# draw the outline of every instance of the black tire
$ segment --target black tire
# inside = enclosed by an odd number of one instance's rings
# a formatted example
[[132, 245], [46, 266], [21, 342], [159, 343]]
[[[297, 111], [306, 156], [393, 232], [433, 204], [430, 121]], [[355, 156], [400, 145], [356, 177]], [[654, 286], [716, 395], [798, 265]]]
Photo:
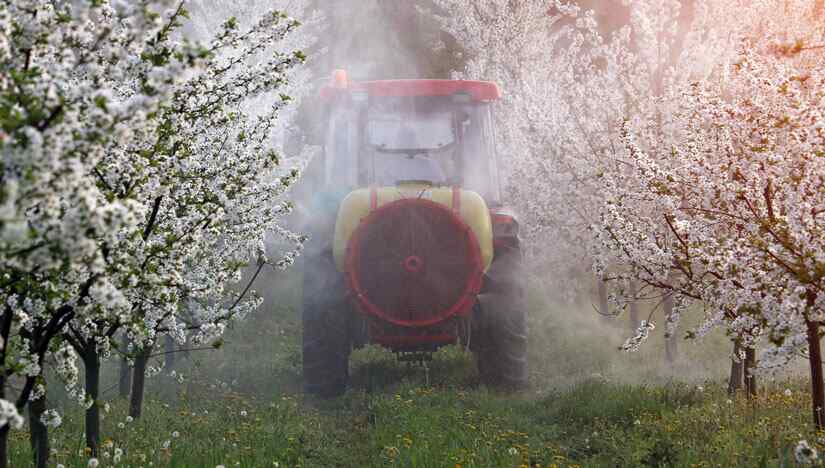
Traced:
[[527, 319], [523, 283], [525, 279], [522, 273], [520, 251], [515, 250], [496, 258], [487, 275], [489, 289], [479, 296], [479, 303], [473, 313], [473, 339], [479, 373], [482, 383], [491, 386], [513, 390], [526, 388], [528, 383], [527, 336]]
[[335, 267], [331, 254], [327, 253], [306, 257], [303, 286], [303, 309], [302, 314], [303, 336], [303, 392], [327, 398], [338, 396], [345, 392], [349, 376], [348, 364], [351, 345], [348, 320], [351, 315], [351, 309], [346, 299], [343, 275]]

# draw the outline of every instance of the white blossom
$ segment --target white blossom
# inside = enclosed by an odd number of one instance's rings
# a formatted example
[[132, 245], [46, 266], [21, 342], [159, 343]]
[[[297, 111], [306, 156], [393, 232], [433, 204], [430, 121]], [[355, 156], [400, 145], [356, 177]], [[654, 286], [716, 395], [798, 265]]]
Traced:
[[800, 440], [794, 450], [794, 454], [797, 462], [801, 464], [812, 464], [818, 460], [818, 454], [815, 448], [811, 447], [806, 440]]
[[18, 429], [23, 426], [23, 419], [19, 414], [15, 405], [12, 403], [4, 399], [0, 399], [0, 427], [4, 426], [7, 424], [13, 428]]
[[62, 419], [60, 415], [56, 410], [52, 409], [47, 409], [41, 416], [41, 422], [48, 427], [55, 428], [59, 427], [62, 423]]

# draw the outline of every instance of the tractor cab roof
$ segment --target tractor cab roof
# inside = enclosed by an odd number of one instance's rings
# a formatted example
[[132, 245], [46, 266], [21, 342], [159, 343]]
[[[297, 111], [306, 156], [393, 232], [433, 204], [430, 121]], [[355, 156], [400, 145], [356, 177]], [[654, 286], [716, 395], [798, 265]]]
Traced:
[[322, 87], [320, 91], [321, 98], [326, 100], [342, 93], [364, 93], [369, 96], [381, 97], [414, 96], [449, 96], [459, 94], [469, 95], [471, 100], [477, 102], [493, 101], [497, 100], [502, 96], [498, 87], [494, 82], [468, 80], [416, 79], [386, 80], [357, 82], [349, 81], [345, 70], [335, 70], [331, 83]]

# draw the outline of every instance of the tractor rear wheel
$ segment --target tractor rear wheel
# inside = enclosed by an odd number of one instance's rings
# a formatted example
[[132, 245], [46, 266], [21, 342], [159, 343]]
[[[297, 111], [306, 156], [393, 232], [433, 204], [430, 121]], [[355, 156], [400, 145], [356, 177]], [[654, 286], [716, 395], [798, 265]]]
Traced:
[[479, 296], [479, 304], [474, 311], [473, 330], [478, 367], [481, 380], [484, 384], [510, 389], [521, 389], [526, 387], [528, 382], [527, 349], [527, 322], [524, 289], [521, 285], [524, 280], [521, 270], [521, 253], [516, 249], [495, 259], [487, 275], [490, 288]]
[[338, 396], [345, 392], [349, 376], [348, 364], [351, 347], [348, 319], [351, 315], [351, 309], [346, 297], [343, 275], [336, 270], [331, 254], [322, 254], [306, 258], [303, 286], [303, 310], [302, 314], [303, 336], [303, 392], [327, 398]]

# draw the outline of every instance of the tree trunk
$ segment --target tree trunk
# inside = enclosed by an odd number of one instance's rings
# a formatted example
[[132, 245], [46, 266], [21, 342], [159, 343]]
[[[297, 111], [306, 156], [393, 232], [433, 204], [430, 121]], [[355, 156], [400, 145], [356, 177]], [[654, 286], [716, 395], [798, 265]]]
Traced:
[[742, 359], [740, 358], [741, 346], [738, 339], [734, 341], [733, 355], [731, 359], [731, 368], [728, 389], [728, 395], [735, 396], [738, 391], [743, 387], [743, 372], [744, 368]]
[[[8, 468], [8, 438], [10, 426], [8, 423], [0, 427], [0, 468]], [[0, 338], [2, 338], [4, 343], [8, 343], [8, 339], [10, 332], [12, 317], [12, 311], [9, 305], [6, 305], [0, 324]], [[0, 371], [0, 398], [5, 399], [6, 397], [5, 387], [6, 381], [6, 373]], [[8, 348], [4, 346], [0, 351], [0, 369], [5, 371], [6, 361], [6, 352]]]
[[140, 350], [135, 359], [135, 363], [133, 371], [132, 385], [129, 414], [136, 419], [141, 416], [144, 393], [146, 368], [152, 348], [151, 346], [147, 348]]
[[[666, 361], [669, 363], [673, 363], [676, 359], [678, 354], [677, 343], [677, 336], [675, 333], [665, 340], [665, 347]], [[666, 323], [670, 321], [673, 311], [674, 304], [672, 293], [668, 293], [663, 300], [663, 309]]]
[[191, 351], [190, 353], [191, 343], [189, 335], [188, 337], [187, 335], [183, 350], [181, 352], [183, 358], [187, 360], [191, 359]]
[[83, 356], [85, 371], [85, 387], [86, 397], [92, 400], [91, 406], [86, 410], [85, 417], [86, 445], [91, 451], [92, 457], [97, 457], [100, 441], [100, 418], [99, 407], [100, 362], [98, 352], [93, 341], [84, 349]]
[[[128, 398], [131, 381], [131, 368], [129, 365], [127, 357], [124, 355], [121, 359], [119, 372], [118, 389], [118, 393], [121, 398]], [[124, 334], [121, 344], [123, 348], [122, 353], [127, 353], [129, 342], [128, 337]]]
[[823, 384], [822, 356], [821, 352], [819, 330], [819, 323], [814, 321], [807, 321], [807, 338], [809, 349], [809, 361], [811, 373], [812, 397], [812, 407], [815, 429], [818, 431], [825, 429], [825, 418], [823, 418], [823, 408], [825, 408], [825, 391]]
[[42, 421], [42, 416], [46, 410], [46, 396], [44, 395], [40, 399], [28, 402], [30, 439], [34, 465], [36, 468], [47, 468], [50, 452], [48, 433], [48, 428]]
[[[1, 427], [0, 428], [0, 468], [8, 468], [8, 438], [10, 427], [8, 423]], [[0, 375], [0, 398], [5, 398], [5, 384], [6, 380], [4, 375]], [[5, 361], [5, 356], [3, 356], [3, 361]], [[9, 313], [7, 309], [7, 314]]]
[[[10, 424], [8, 423], [0, 427], [0, 468], [8, 468], [8, 437], [10, 429]], [[7, 303], [0, 324], [0, 337], [4, 343], [8, 343], [10, 332], [13, 312]], [[5, 372], [7, 347], [3, 346], [0, 350], [0, 369], [4, 370], [0, 374], [0, 398], [6, 399], [5, 385], [7, 381]]]
[[597, 278], [598, 295], [599, 299], [599, 312], [603, 319], [607, 319], [610, 316], [607, 290], [607, 286], [605, 282]]
[[631, 332], [635, 333], [639, 326], [639, 305], [636, 299], [637, 290], [635, 282], [630, 284], [631, 291], [630, 291], [633, 296], [633, 300], [629, 303], [629, 323]]
[[0, 468], [8, 468], [8, 438], [10, 427], [7, 422], [0, 430]]
[[745, 364], [744, 373], [745, 387], [749, 398], [752, 399], [757, 396], [757, 382], [755, 372], [757, 362], [756, 361], [756, 351], [754, 347], [749, 347], [745, 349]]
[[166, 370], [170, 370], [174, 367], [175, 363], [175, 342], [172, 337], [167, 335], [164, 342], [165, 360], [165, 366]]

